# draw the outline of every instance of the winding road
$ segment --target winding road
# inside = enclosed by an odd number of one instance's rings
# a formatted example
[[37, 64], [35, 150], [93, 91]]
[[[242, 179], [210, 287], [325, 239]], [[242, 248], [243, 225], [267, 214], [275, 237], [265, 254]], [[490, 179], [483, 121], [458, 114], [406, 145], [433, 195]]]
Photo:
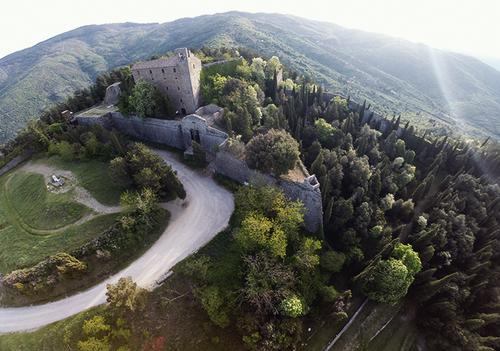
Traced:
[[177, 171], [178, 175], [186, 190], [186, 199], [169, 202], [163, 206], [171, 212], [170, 222], [162, 235], [145, 254], [132, 263], [126, 268], [99, 284], [85, 291], [57, 301], [41, 305], [11, 308], [0, 308], [0, 333], [32, 330], [65, 318], [105, 302], [106, 284], [114, 283], [121, 277], [130, 276], [140, 285], [144, 287], [152, 287], [158, 279], [162, 278], [174, 265], [203, 246], [228, 225], [229, 219], [234, 209], [234, 200], [231, 193], [214, 182], [212, 178], [186, 166], [176, 159], [175, 154], [160, 150], [153, 150], [158, 154]]

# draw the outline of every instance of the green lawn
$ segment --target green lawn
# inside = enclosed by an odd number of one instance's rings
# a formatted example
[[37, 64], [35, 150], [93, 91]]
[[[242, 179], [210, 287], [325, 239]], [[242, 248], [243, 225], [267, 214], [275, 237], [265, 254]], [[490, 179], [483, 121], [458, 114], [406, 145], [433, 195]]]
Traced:
[[19, 222], [21, 222], [29, 228], [45, 230], [52, 230], [64, 227], [75, 222], [92, 211], [82, 204], [71, 201], [72, 193], [55, 194], [47, 191], [43, 175], [18, 171], [11, 176], [4, 177], [0, 183], [4, 192], [2, 198], [3, 206], [6, 212], [13, 212], [10, 214], [17, 217]]
[[105, 215], [97, 217], [81, 225], [77, 226], [71, 227], [59, 233], [45, 236], [33, 235], [27, 232], [15, 225], [10, 225], [6, 220], [5, 214], [0, 205], [0, 273], [7, 273], [15, 269], [32, 265], [37, 263], [45, 257], [56, 253], [62, 251], [68, 252], [77, 248], [81, 245], [98, 235], [110, 226], [118, 215], [117, 214]]
[[108, 172], [108, 163], [97, 160], [83, 161], [72, 161], [68, 162], [64, 161], [59, 157], [50, 157], [52, 158], [39, 160], [38, 162], [43, 162], [56, 167], [73, 172], [78, 180], [78, 184], [89, 191], [98, 201], [105, 205], [115, 205], [119, 204], [120, 195], [123, 189], [110, 178]]
[[[61, 251], [70, 252], [98, 235], [108, 228], [119, 214], [101, 215], [81, 224], [71, 225], [92, 211], [90, 209], [72, 199], [72, 192], [57, 194], [47, 191], [43, 175], [25, 172], [20, 170], [15, 170], [0, 177], [0, 273], [7, 273], [15, 269], [26, 267], [37, 263], [46, 257]], [[72, 167], [79, 180], [83, 180], [79, 185], [85, 187], [94, 195], [107, 200], [101, 202], [118, 203], [119, 189], [111, 183], [107, 174], [107, 167], [105, 163], [96, 161], [77, 163]], [[63, 162], [56, 160], [39, 160], [36, 162]]]

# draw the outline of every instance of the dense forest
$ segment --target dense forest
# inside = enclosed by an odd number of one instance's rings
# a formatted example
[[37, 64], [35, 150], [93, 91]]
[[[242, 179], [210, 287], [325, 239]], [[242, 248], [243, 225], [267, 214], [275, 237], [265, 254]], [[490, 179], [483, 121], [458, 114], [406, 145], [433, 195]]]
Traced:
[[[183, 262], [175, 271], [192, 284], [192, 293], [215, 325], [237, 331], [247, 348], [259, 350], [289, 350], [297, 348], [304, 339], [304, 322], [309, 319], [337, 318], [340, 322], [348, 318], [347, 309], [355, 297], [366, 298], [381, 304], [403, 304], [415, 312], [413, 317], [430, 350], [494, 350], [500, 348], [500, 186], [500, 148], [493, 141], [469, 142], [446, 137], [434, 138], [396, 117], [384, 124], [370, 116], [371, 107], [364, 103], [354, 110], [349, 97], [329, 96], [309, 78], [287, 70], [277, 57], [263, 58], [250, 50], [203, 49], [196, 54], [205, 60], [239, 58], [204, 70], [201, 79], [203, 97], [206, 103], [216, 103], [225, 108], [224, 119], [218, 122], [231, 136], [230, 147], [246, 159], [250, 166], [278, 176], [293, 168], [299, 159], [320, 182], [324, 213], [323, 229], [313, 235], [302, 228], [304, 211], [301, 203], [290, 201], [276, 188], [253, 184], [235, 189], [236, 209], [225, 237], [225, 251], [217, 256], [199, 254]], [[136, 95], [149, 89], [151, 98], [144, 111], [153, 111], [165, 102], [156, 100], [150, 87], [132, 83], [129, 69], [125, 68], [99, 77], [93, 88], [77, 92], [72, 98], [48, 111], [2, 150], [5, 161], [30, 147], [39, 151], [51, 146], [43, 141], [48, 132], [66, 126], [59, 112], [64, 109], [79, 110], [100, 101], [108, 84], [120, 80], [126, 83], [120, 106], [130, 112], [137, 112]], [[110, 288], [108, 299], [116, 309], [118, 331], [126, 320], [139, 343], [141, 324], [135, 325], [126, 313], [140, 313], [144, 307], [140, 296], [147, 294], [125, 279], [120, 287]], [[116, 348], [123, 339], [93, 337], [79, 343], [80, 350], [90, 350], [92, 342], [110, 343]], [[127, 169], [127, 158], [123, 152], [121, 159], [114, 162], [117, 170]], [[119, 294], [120, 289], [130, 292], [131, 299]], [[284, 74], [283, 82], [277, 81], [280, 69]]]

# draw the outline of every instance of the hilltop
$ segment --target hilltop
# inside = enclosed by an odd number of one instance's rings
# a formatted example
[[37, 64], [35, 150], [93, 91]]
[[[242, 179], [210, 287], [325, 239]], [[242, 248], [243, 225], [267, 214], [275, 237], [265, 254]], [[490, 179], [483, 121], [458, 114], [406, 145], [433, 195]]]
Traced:
[[[101, 72], [183, 46], [194, 48], [205, 46], [244, 46], [269, 56], [278, 55], [291, 69], [310, 76], [331, 90], [351, 96], [359, 101], [366, 99], [382, 113], [401, 113], [426, 128], [431, 128], [438, 133], [447, 133], [453, 130], [479, 135], [486, 134], [500, 137], [500, 121], [497, 117], [500, 109], [500, 72], [472, 57], [433, 49], [426, 46], [390, 37], [341, 27], [333, 24], [276, 14], [255, 14], [230, 12], [215, 15], [186, 18], [162, 24], [138, 24], [130, 23], [86, 26], [62, 34], [24, 50], [9, 55], [0, 60], [0, 142], [12, 137], [19, 128], [53, 102], [60, 101], [75, 90], [89, 85]], [[463, 130], [457, 128], [451, 116], [452, 112], [459, 121]], [[441, 82], [434, 74], [439, 67]]]

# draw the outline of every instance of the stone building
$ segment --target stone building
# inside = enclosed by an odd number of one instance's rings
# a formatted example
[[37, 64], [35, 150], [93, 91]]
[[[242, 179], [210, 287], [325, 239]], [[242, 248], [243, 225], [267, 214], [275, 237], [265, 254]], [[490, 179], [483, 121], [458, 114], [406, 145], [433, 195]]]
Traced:
[[170, 104], [181, 115], [193, 114], [199, 106], [201, 101], [200, 92], [200, 75], [202, 67], [201, 59], [199, 59], [186, 48], [180, 48], [175, 50], [175, 54], [169, 57], [137, 63], [132, 66], [132, 73], [135, 81], [144, 80], [151, 83], [160, 89], [169, 99]]

